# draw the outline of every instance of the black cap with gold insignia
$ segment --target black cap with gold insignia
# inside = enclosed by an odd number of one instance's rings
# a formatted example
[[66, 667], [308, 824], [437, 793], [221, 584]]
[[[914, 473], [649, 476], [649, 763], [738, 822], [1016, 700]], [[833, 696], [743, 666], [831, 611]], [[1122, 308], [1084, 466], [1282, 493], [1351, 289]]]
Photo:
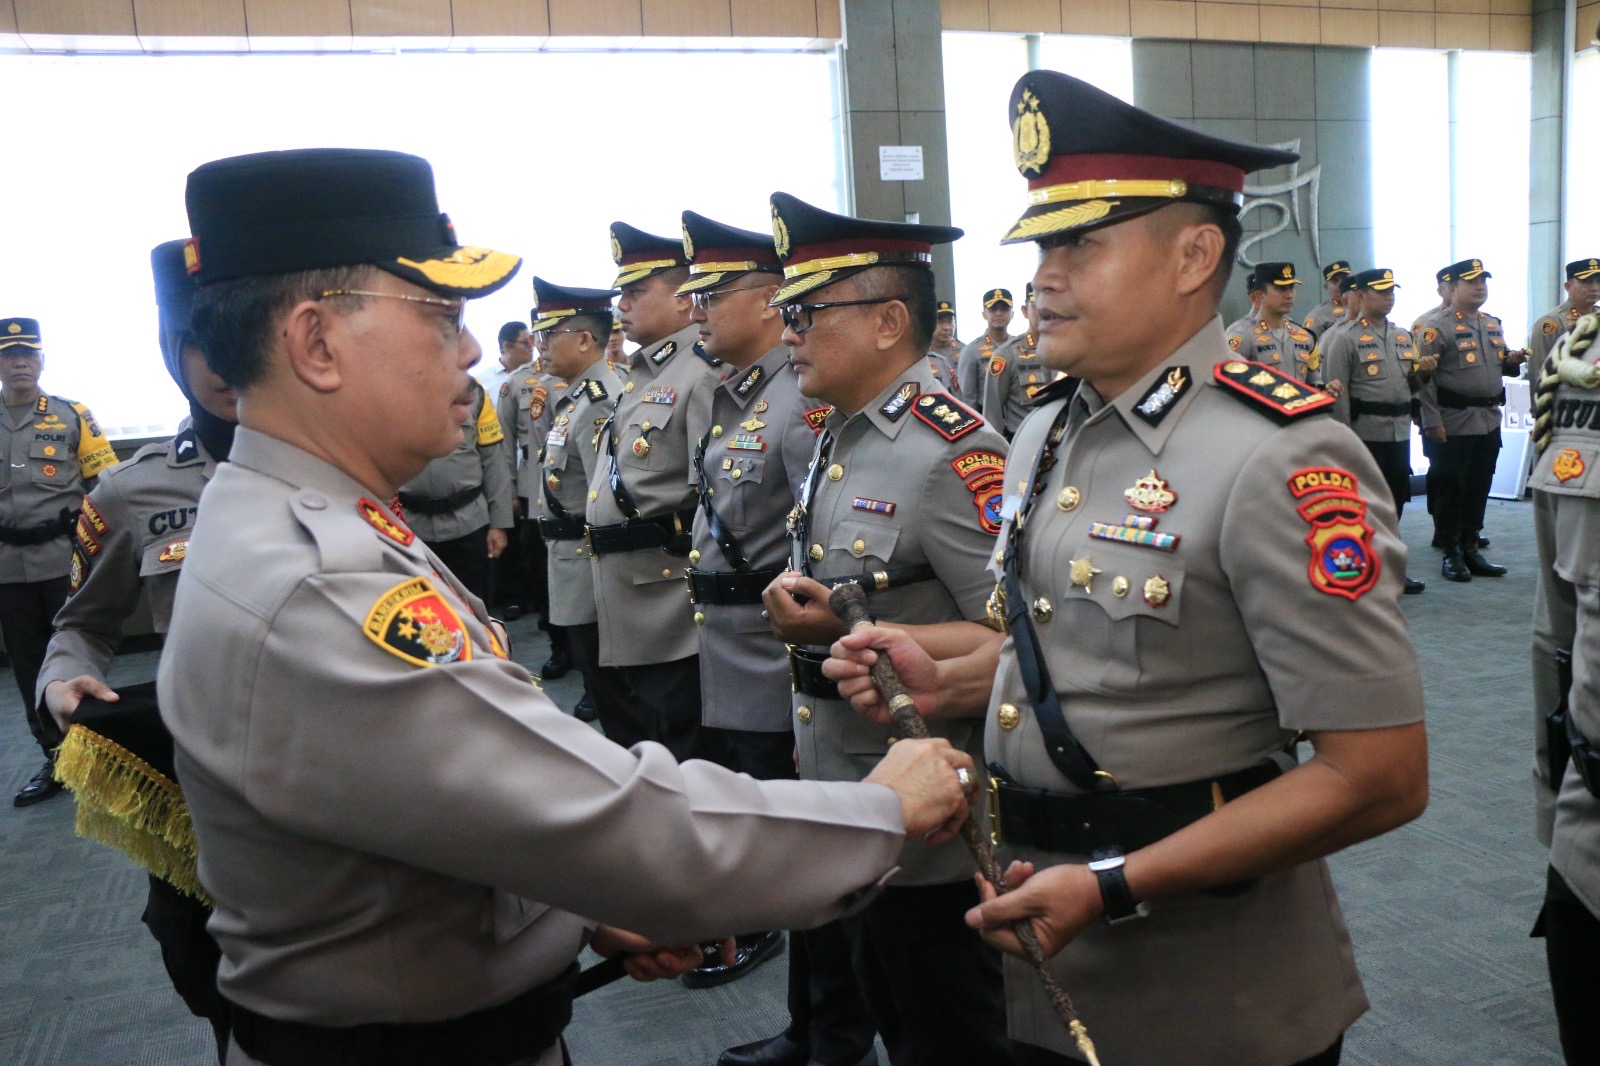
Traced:
[[1029, 304], [1033, 303], [1035, 298], [1035, 288], [1032, 281], [1025, 282], [1024, 304]]
[[1387, 291], [1399, 287], [1394, 278], [1393, 271], [1387, 268], [1375, 268], [1354, 274], [1351, 279], [1351, 288], [1358, 290], [1373, 291]]
[[[606, 290], [557, 286], [535, 275], [533, 283], [537, 304], [530, 313], [531, 321], [530, 332], [538, 332], [553, 328], [564, 319], [580, 314], [612, 316], [612, 298], [619, 293], [615, 289]], [[604, 342], [604, 336], [596, 339]]]
[[461, 247], [448, 217], [439, 211], [431, 166], [421, 157], [398, 152], [358, 149], [302, 149], [237, 156], [206, 163], [188, 175], [186, 201], [192, 237], [188, 249], [188, 268], [203, 285], [244, 277], [285, 274], [327, 267], [370, 264], [407, 281], [447, 295], [468, 298], [486, 296], [506, 284], [522, 264], [518, 256], [479, 247]]
[[911, 266], [931, 269], [933, 245], [953, 242], [965, 232], [955, 227], [886, 222], [834, 214], [808, 204], [787, 193], [776, 192], [770, 197], [775, 248], [784, 264], [785, 283], [770, 301], [773, 307], [790, 302], [811, 291], [852, 276], [874, 266]]
[[1296, 278], [1293, 264], [1286, 262], [1263, 262], [1256, 265], [1255, 272], [1263, 287], [1270, 285], [1280, 288], [1303, 284]]
[[1246, 173], [1295, 162], [1297, 153], [1225, 139], [1155, 116], [1069, 75], [1045, 69], [1027, 72], [1014, 86], [1007, 115], [1013, 138], [1014, 162], [1029, 186], [1029, 205], [1001, 243], [1037, 240], [1054, 233], [1104, 225], [1149, 212], [1176, 201], [1209, 204], [1235, 211], [1241, 206]]
[[1335, 260], [1325, 265], [1322, 269], [1322, 275], [1325, 282], [1332, 281], [1336, 278], [1353, 273], [1349, 261]]
[[949, 316], [953, 318], [956, 316], [956, 311], [953, 305], [950, 301], [942, 300], [938, 302], [936, 309], [936, 316]]
[[1567, 280], [1587, 280], [1600, 274], [1600, 260], [1589, 258], [1566, 263], [1565, 274]]
[[612, 287], [620, 288], [665, 271], [687, 265], [687, 260], [681, 239], [664, 237], [645, 232], [623, 222], [617, 221], [610, 224], [611, 254], [619, 270]]
[[1480, 259], [1470, 259], [1457, 262], [1443, 268], [1437, 273], [1438, 280], [1455, 282], [1475, 280], [1479, 277], [1492, 277], [1492, 274], [1484, 269]]
[[986, 311], [1000, 305], [1008, 307], [1013, 306], [1013, 297], [1009, 290], [1002, 288], [994, 288], [985, 292], [982, 303]]
[[1341, 276], [1339, 280], [1339, 290], [1341, 295], [1352, 291], [1355, 287], [1354, 283], [1356, 275], [1352, 273]]
[[37, 351], [42, 348], [38, 321], [31, 318], [14, 317], [0, 319], [0, 349], [16, 346], [21, 346]]
[[683, 232], [682, 249], [689, 263], [690, 279], [677, 289], [678, 296], [716, 287], [725, 279], [751, 272], [781, 274], [782, 268], [771, 234], [740, 229], [717, 222], [687, 209], [682, 216]]

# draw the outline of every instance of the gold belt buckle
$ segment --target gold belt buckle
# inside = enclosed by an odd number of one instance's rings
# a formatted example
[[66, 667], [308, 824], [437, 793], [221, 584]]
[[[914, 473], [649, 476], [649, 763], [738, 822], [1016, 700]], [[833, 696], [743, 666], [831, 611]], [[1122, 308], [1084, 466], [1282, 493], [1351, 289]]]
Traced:
[[1003, 842], [1000, 815], [1000, 800], [998, 784], [998, 778], [992, 774], [988, 776], [986, 809], [990, 822], [989, 836], [991, 844], [996, 847], [1003, 846]]

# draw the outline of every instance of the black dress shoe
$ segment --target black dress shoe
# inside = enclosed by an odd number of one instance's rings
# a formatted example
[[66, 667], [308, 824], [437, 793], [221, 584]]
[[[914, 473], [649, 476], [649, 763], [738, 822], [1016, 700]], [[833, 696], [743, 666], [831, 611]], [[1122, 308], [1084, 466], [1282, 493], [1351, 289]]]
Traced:
[[1500, 577], [1508, 573], [1507, 568], [1501, 565], [1494, 564], [1485, 559], [1475, 547], [1464, 551], [1462, 557], [1468, 571], [1473, 575], [1483, 577]]
[[741, 937], [736, 944], [735, 961], [731, 966], [718, 963], [699, 967], [682, 975], [680, 980], [684, 986], [693, 989], [715, 987], [744, 977], [763, 962], [782, 953], [786, 944], [782, 931], [770, 931], [747, 938]]
[[521, 618], [526, 611], [522, 605], [515, 603], [506, 603], [501, 610], [501, 617], [506, 621], [515, 621]]
[[39, 803], [52, 797], [61, 792], [63, 787], [53, 776], [54, 765], [52, 760], [47, 760], [42, 767], [14, 796], [14, 807], [24, 807]]
[[869, 1047], [864, 1056], [847, 1063], [827, 1063], [811, 1059], [805, 1049], [792, 1042], [786, 1035], [781, 1034], [775, 1037], [737, 1046], [722, 1053], [717, 1062], [717, 1066], [877, 1066], [879, 1060], [875, 1048]]
[[1477, 537], [1476, 542], [1478, 548], [1485, 548], [1490, 546], [1491, 542], [1489, 538], [1480, 535]]
[[541, 666], [540, 675], [542, 680], [553, 681], [565, 676], [571, 671], [573, 665], [569, 653], [557, 651], [552, 653], [551, 657]]
[[579, 721], [590, 723], [598, 720], [598, 712], [586, 690], [574, 708], [574, 715]]
[[1472, 576], [1459, 550], [1445, 554], [1441, 570], [1442, 575], [1446, 580], [1463, 583], [1471, 581]]
[[1408, 574], [1404, 579], [1404, 585], [1403, 594], [1408, 595], [1414, 595], [1422, 593], [1426, 587], [1425, 582], [1411, 578]]

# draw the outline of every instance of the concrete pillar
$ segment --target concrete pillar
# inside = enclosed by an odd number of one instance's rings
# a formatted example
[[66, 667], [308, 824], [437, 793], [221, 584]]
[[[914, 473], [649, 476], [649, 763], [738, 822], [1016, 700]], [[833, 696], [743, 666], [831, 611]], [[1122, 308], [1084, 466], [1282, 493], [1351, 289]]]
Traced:
[[1529, 173], [1530, 185], [1528, 308], [1530, 321], [1564, 297], [1560, 289], [1563, 265], [1568, 257], [1564, 249], [1565, 116], [1573, 42], [1574, 0], [1534, 0], [1532, 7], [1533, 44]]
[[[840, 61], [842, 92], [841, 132], [843, 136], [849, 211], [857, 216], [892, 221], [916, 220], [924, 224], [950, 225], [951, 215], [942, 58], [942, 22], [940, 5], [921, 0], [840, 0], [842, 35]], [[884, 181], [880, 179], [879, 146], [922, 146], [924, 175], [921, 181]], [[954, 291], [953, 255], [948, 245], [934, 248], [934, 266], [940, 292]]]

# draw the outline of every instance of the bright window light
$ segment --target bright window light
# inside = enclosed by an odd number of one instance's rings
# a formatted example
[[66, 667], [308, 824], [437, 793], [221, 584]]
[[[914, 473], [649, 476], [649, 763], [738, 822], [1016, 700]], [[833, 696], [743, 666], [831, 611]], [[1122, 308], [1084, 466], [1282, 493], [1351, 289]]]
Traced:
[[1569, 177], [1565, 189], [1566, 206], [1563, 262], [1599, 254], [1600, 242], [1600, 200], [1594, 195], [1593, 186], [1575, 176], [1595, 174], [1600, 166], [1600, 140], [1585, 132], [1600, 128], [1600, 52], [1590, 49], [1575, 56], [1571, 69], [1568, 126], [1566, 173]]
[[1434, 273], [1451, 261], [1450, 198], [1442, 176], [1446, 173], [1449, 157], [1449, 115], [1447, 57], [1443, 52], [1375, 49], [1371, 59], [1373, 229], [1376, 264], [1354, 264], [1357, 270], [1373, 265], [1393, 269], [1400, 284], [1392, 319], [1405, 327], [1439, 304]]
[[[491, 354], [499, 324], [528, 316], [534, 273], [563, 284], [603, 287], [614, 277], [606, 226], [619, 218], [652, 232], [677, 235], [685, 207], [741, 227], [762, 230], [769, 225], [768, 195], [779, 188], [830, 210], [841, 209], [833, 68], [824, 55], [635, 52], [184, 57], [0, 57], [0, 99], [7, 100], [7, 255], [0, 260], [0, 314], [40, 318], [47, 356], [43, 388], [90, 405], [107, 431], [118, 437], [169, 434], [187, 410], [160, 364], [147, 251], [163, 240], [187, 235], [183, 196], [186, 173], [210, 159], [260, 150], [330, 146], [398, 149], [432, 161], [441, 201], [463, 241], [521, 254], [527, 262], [507, 289], [470, 305], [468, 323]], [[712, 99], [697, 99], [695, 84], [720, 87]]]
[[1518, 53], [1462, 52], [1459, 59], [1456, 112], [1463, 120], [1458, 142], [1455, 175], [1455, 255], [1439, 264], [1471, 257], [1481, 259], [1493, 276], [1486, 311], [1502, 319], [1508, 344], [1519, 349], [1526, 341], [1530, 319], [1528, 301], [1530, 186], [1528, 163], [1530, 156], [1531, 56]]

